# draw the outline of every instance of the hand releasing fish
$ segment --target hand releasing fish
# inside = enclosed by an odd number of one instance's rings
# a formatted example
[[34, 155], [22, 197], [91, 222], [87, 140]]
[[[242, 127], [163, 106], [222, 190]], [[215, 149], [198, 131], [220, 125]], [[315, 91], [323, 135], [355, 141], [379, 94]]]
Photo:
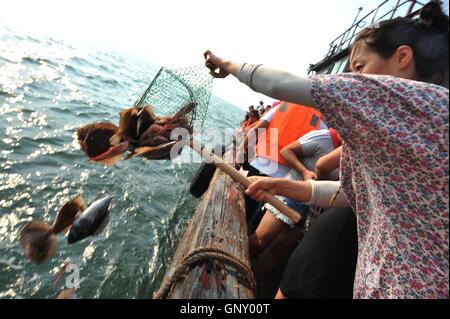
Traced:
[[121, 159], [121, 155], [128, 150], [132, 151], [126, 158], [142, 156], [148, 159], [170, 159], [170, 149], [179, 141], [170, 141], [170, 135], [172, 130], [179, 127], [188, 129], [191, 134], [191, 130], [188, 115], [195, 110], [195, 103], [189, 103], [174, 114], [169, 116], [156, 116], [151, 105], [147, 105], [143, 107], [126, 109], [120, 112], [119, 128], [111, 123], [103, 122], [90, 124], [78, 129], [78, 140], [82, 148], [91, 161], [98, 162], [108, 165], [112, 165]]
[[104, 197], [99, 199], [98, 199], [91, 203], [89, 207], [77, 216], [70, 229], [68, 236], [68, 243], [72, 244], [92, 235], [96, 235], [100, 233], [105, 227], [109, 219], [109, 215], [111, 207], [111, 201], [115, 196], [108, 195]]
[[52, 257], [56, 253], [57, 247], [57, 240], [55, 234], [65, 232], [71, 226], [75, 219], [75, 216], [81, 211], [85, 210], [86, 206], [80, 196], [77, 196], [64, 204], [59, 211], [52, 227], [42, 222], [36, 220], [32, 220], [25, 225], [21, 231], [19, 240], [25, 254], [33, 263], [38, 264]]
[[55, 234], [63, 233], [69, 230], [68, 243], [72, 244], [93, 234], [99, 233], [105, 226], [107, 222], [110, 209], [110, 204], [113, 197], [108, 195], [104, 197], [96, 200], [87, 207], [80, 195], [65, 203], [59, 211], [52, 227], [42, 222], [35, 220], [28, 222], [21, 231], [19, 240], [22, 247], [27, 258], [31, 260], [34, 264], [39, 264], [55, 255], [57, 248], [57, 240]]

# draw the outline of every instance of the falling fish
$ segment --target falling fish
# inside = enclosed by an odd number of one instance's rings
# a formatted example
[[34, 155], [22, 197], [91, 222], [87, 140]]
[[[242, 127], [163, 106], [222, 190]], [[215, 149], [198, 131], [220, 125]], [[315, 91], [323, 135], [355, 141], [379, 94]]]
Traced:
[[[180, 143], [177, 141], [172, 141], [156, 146], [145, 146], [139, 147], [133, 150], [133, 152], [124, 159], [128, 159], [132, 157], [144, 157], [151, 160], [152, 159], [170, 159], [170, 155], [172, 148], [175, 144]], [[179, 150], [181, 153], [181, 148]]]
[[129, 144], [127, 141], [122, 141], [114, 145], [110, 144], [110, 138], [119, 132], [119, 127], [109, 122], [98, 122], [100, 123], [89, 124], [77, 129], [77, 136], [80, 146], [88, 157], [90, 161], [102, 163], [106, 165], [112, 165], [121, 159], [122, 154], [127, 151]]
[[67, 269], [70, 264], [70, 262], [65, 262], [58, 271], [55, 275], [52, 281], [52, 287], [55, 288], [58, 282], [63, 276], [66, 272]]
[[77, 299], [77, 296], [74, 289], [72, 288], [67, 288], [69, 289], [64, 289], [64, 290], [60, 292], [56, 298], [57, 299]]
[[76, 196], [62, 206], [58, 213], [54, 223], [51, 227], [47, 224], [36, 220], [29, 221], [21, 230], [19, 240], [22, 247], [27, 258], [36, 264], [41, 263], [55, 255], [57, 248], [57, 240], [55, 234], [66, 232], [75, 220], [75, 216], [81, 211], [85, 210], [86, 206], [80, 196]]
[[99, 199], [98, 199], [91, 203], [89, 207], [77, 215], [69, 231], [68, 238], [68, 243], [72, 244], [92, 235], [96, 235], [100, 233], [105, 227], [109, 219], [109, 215], [111, 207], [111, 201], [115, 196], [108, 195], [104, 197]]

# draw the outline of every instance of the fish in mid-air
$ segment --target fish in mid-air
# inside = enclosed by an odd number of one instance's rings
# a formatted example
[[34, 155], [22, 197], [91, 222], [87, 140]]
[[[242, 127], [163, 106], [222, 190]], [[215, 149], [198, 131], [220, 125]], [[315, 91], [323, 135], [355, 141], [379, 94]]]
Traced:
[[95, 200], [89, 205], [89, 207], [77, 215], [69, 231], [68, 236], [68, 243], [72, 244], [92, 235], [96, 235], [100, 233], [105, 227], [108, 221], [111, 208], [111, 204], [112, 200], [115, 196], [107, 195], [103, 197]]
[[73, 288], [68, 288], [61, 291], [56, 298], [57, 299], [77, 299], [77, 294], [76, 296], [75, 289]]
[[80, 146], [88, 157], [90, 161], [100, 163], [107, 165], [112, 165], [121, 159], [122, 154], [128, 150], [130, 144], [126, 141], [121, 141], [113, 146], [109, 140], [119, 131], [119, 127], [109, 122], [98, 122], [100, 123], [89, 124], [77, 129], [77, 138]]
[[25, 225], [21, 231], [19, 241], [27, 258], [31, 260], [34, 264], [39, 264], [55, 255], [57, 248], [57, 239], [55, 234], [69, 232], [68, 237], [68, 243], [72, 244], [92, 235], [100, 233], [107, 223], [111, 207], [111, 201], [116, 196], [106, 195], [93, 201], [87, 208], [82, 197], [78, 195], [63, 206], [58, 213], [54, 223], [51, 227], [46, 223], [36, 220], [32, 220]]
[[60, 209], [52, 227], [45, 223], [37, 220], [30, 220], [21, 230], [19, 240], [26, 257], [36, 264], [41, 263], [55, 255], [57, 248], [57, 240], [55, 234], [66, 232], [75, 220], [75, 216], [81, 211], [85, 210], [86, 206], [82, 198], [78, 195], [63, 205]]

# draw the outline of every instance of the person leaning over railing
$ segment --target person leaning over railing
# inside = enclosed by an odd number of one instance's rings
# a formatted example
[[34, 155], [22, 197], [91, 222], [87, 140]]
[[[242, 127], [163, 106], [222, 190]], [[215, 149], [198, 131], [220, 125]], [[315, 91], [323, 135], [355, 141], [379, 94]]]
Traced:
[[[351, 47], [350, 62], [351, 74], [298, 76], [259, 65], [234, 63], [220, 58], [209, 51], [204, 52], [206, 66], [217, 70], [211, 73], [219, 78], [232, 74], [256, 91], [274, 98], [317, 108], [323, 115], [325, 122], [338, 131], [343, 140], [340, 172], [342, 188], [334, 203], [345, 199], [357, 215], [358, 239], [358, 259], [354, 285], [354, 298], [449, 298], [449, 139], [449, 93], [448, 89], [449, 47], [448, 19], [437, 2], [430, 2], [421, 9], [420, 19], [399, 18], [382, 22], [361, 32]], [[259, 201], [264, 199], [262, 189], [301, 201], [309, 201], [313, 186], [321, 195], [321, 182], [300, 182], [276, 179], [263, 179], [254, 182], [246, 191]], [[283, 281], [278, 296], [297, 297], [296, 292], [283, 289]]]

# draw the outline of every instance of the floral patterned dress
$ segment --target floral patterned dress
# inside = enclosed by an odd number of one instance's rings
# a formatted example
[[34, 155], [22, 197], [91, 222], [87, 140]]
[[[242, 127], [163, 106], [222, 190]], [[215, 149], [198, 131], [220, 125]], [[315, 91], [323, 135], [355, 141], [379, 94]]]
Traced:
[[449, 298], [449, 92], [446, 88], [426, 83], [386, 76], [347, 74], [310, 76], [311, 93], [318, 109], [322, 112], [325, 122], [338, 131], [345, 142], [341, 159], [341, 179], [342, 187], [357, 217], [359, 250], [354, 289], [354, 298]]

